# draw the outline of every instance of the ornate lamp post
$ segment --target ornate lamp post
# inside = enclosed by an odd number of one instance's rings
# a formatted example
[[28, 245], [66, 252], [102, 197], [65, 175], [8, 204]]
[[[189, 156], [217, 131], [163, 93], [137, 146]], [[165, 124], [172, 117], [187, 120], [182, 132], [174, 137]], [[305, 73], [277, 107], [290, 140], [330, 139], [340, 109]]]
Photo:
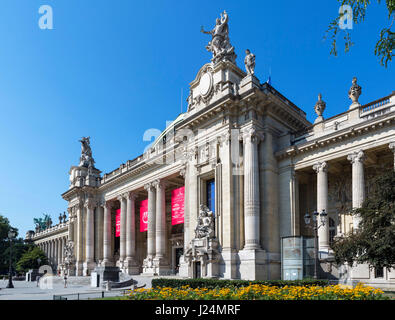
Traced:
[[9, 280], [7, 285], [6, 288], [14, 288], [14, 286], [12, 282], [12, 239], [15, 238], [16, 234], [14, 231], [11, 230], [8, 232], [8, 236], [10, 244], [10, 252], [9, 269]]
[[[307, 212], [304, 216], [304, 220], [307, 227], [313, 229], [314, 233], [314, 256], [315, 254], [314, 261], [314, 279], [317, 279], [317, 274], [318, 274], [317, 270], [318, 264], [318, 229], [322, 226], [324, 226], [326, 222], [327, 214], [324, 208], [320, 214], [316, 211], [314, 211], [311, 218], [310, 214]], [[320, 224], [318, 224], [318, 216], [320, 216]]]

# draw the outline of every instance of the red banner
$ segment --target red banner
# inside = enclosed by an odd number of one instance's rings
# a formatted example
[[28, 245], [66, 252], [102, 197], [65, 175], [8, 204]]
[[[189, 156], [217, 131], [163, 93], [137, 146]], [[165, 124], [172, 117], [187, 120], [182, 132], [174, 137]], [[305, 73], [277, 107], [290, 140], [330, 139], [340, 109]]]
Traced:
[[147, 199], [140, 201], [140, 232], [142, 232], [147, 231], [148, 225], [148, 199]]
[[116, 210], [115, 221], [115, 237], [120, 237], [120, 235], [121, 215], [120, 209], [118, 209]]
[[176, 225], [179, 224], [184, 223], [184, 205], [185, 191], [185, 187], [182, 187], [172, 190], [171, 195], [171, 205], [172, 221], [172, 225]]

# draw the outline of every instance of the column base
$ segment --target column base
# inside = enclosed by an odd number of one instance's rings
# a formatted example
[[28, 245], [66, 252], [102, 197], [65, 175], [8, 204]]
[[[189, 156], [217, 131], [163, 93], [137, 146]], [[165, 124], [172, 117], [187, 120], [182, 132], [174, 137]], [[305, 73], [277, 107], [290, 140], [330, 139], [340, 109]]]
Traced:
[[136, 275], [140, 274], [140, 269], [134, 257], [129, 257], [128, 259], [127, 257], [123, 264], [122, 271], [122, 272], [127, 274], [130, 275]]
[[92, 271], [93, 271], [96, 265], [94, 261], [87, 261], [83, 263], [83, 276], [90, 276]]
[[240, 278], [247, 280], [260, 280], [267, 279], [267, 272], [265, 264], [266, 262], [266, 254], [265, 250], [259, 249], [249, 249], [248, 247], [239, 251], [238, 256], [239, 254], [240, 263], [239, 267], [240, 273]]
[[228, 248], [223, 248], [221, 254], [221, 263], [219, 266], [219, 274], [224, 277], [222, 278], [229, 279], [237, 279], [238, 277], [238, 272], [237, 268], [238, 262], [238, 257], [237, 253], [234, 249]]
[[114, 266], [114, 262], [113, 261], [104, 259], [101, 263], [100, 266], [105, 267], [112, 267]]
[[76, 276], [83, 276], [83, 262], [79, 261], [76, 264], [76, 273], [75, 271]]
[[167, 262], [165, 258], [161, 257], [162, 258], [154, 258], [153, 263], [154, 263], [155, 273], [155, 274], [160, 275], [170, 275], [171, 273], [171, 268], [169, 264]]

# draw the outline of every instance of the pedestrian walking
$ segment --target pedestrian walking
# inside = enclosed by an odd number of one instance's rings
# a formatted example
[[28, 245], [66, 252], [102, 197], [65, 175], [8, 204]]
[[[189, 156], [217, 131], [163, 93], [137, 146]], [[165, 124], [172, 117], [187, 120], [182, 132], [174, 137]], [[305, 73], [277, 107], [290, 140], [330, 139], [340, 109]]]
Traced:
[[67, 275], [65, 272], [64, 277], [64, 288], [67, 288]]
[[40, 278], [39, 274], [36, 278], [36, 285], [38, 288], [39, 284]]

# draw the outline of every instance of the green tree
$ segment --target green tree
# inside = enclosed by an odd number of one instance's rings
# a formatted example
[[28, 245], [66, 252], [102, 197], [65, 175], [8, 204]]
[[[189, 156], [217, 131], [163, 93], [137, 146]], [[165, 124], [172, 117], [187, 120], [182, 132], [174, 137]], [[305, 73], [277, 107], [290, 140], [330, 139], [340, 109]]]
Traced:
[[345, 237], [334, 242], [333, 248], [336, 262], [340, 264], [347, 262], [349, 265], [366, 263], [373, 267], [385, 267], [390, 269], [395, 267], [395, 172], [392, 170], [379, 175], [375, 180], [372, 190], [363, 204], [361, 208], [355, 210], [352, 215], [358, 215], [361, 220], [358, 229]]
[[[390, 29], [393, 27], [395, 19], [395, 0], [385, 0], [386, 7], [388, 11], [387, 19], [387, 23], [380, 32], [378, 41], [375, 46], [374, 52], [377, 57], [380, 58], [380, 64], [387, 67], [389, 61], [392, 61], [394, 54], [393, 52], [395, 47], [395, 33]], [[344, 30], [344, 36], [345, 52], [348, 52], [353, 44], [350, 33], [347, 28], [341, 30], [340, 22], [344, 20], [346, 12], [339, 12], [339, 14], [329, 25], [324, 38], [328, 36], [332, 39], [330, 54], [337, 56], [337, 34]], [[340, 6], [350, 6], [352, 10], [352, 20], [353, 24], [363, 23], [367, 12], [367, 7], [371, 4], [371, 0], [338, 0]], [[385, 24], [385, 20], [383, 16], [382, 24]], [[377, 0], [378, 4], [384, 1]]]
[[[24, 252], [19, 260], [16, 264], [16, 270], [21, 273], [25, 273], [26, 272], [30, 269], [37, 269], [42, 265], [44, 265], [48, 263], [47, 258], [44, 252], [37, 246], [31, 245], [28, 250]], [[40, 262], [37, 260], [40, 259]]]
[[13, 231], [17, 233], [17, 229], [12, 227], [9, 222], [9, 220], [5, 217], [1, 215], [0, 216], [0, 274], [3, 274], [8, 273], [9, 267], [9, 246], [10, 246], [8, 238], [8, 232], [12, 230]]
[[16, 263], [21, 257], [29, 248], [31, 245], [25, 243], [23, 238], [18, 238], [18, 229], [11, 226], [8, 219], [0, 214], [0, 274], [8, 274], [9, 270], [10, 248], [10, 243], [8, 237], [8, 232], [12, 230], [15, 232], [16, 237], [12, 241], [12, 265], [13, 271], [15, 271]]

